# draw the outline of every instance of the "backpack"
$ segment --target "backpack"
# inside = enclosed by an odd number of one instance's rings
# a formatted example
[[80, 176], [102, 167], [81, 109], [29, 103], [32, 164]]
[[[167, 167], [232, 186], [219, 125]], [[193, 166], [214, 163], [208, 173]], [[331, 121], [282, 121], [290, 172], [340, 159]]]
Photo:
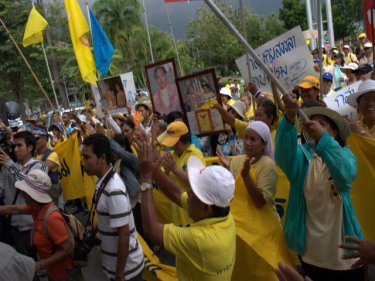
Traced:
[[[55, 172], [49, 171], [48, 174], [51, 180], [52, 185], [53, 184], [57, 184], [59, 183], [58, 178], [58, 173], [56, 170]], [[47, 148], [44, 153], [42, 158], [41, 161], [45, 162], [49, 156], [53, 151], [52, 150]]]
[[[83, 267], [87, 266], [87, 258], [78, 258], [77, 252], [79, 251], [83, 243], [85, 230], [81, 222], [73, 215], [60, 210], [53, 203], [47, 210], [44, 216], [43, 227], [43, 233], [50, 239], [48, 235], [48, 218], [51, 213], [57, 211], [61, 214], [64, 219], [65, 228], [67, 230], [70, 242], [73, 244], [73, 255], [72, 253], [73, 260], [73, 264], [78, 267]], [[54, 243], [50, 240], [52, 244]]]

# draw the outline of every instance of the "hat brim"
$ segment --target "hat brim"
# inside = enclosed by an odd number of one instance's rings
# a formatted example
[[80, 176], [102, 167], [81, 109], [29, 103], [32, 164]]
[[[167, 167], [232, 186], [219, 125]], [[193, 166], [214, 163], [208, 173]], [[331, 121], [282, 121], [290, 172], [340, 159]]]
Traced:
[[35, 190], [22, 181], [16, 181], [15, 186], [17, 188], [22, 191], [23, 191], [29, 195], [32, 199], [40, 203], [48, 203], [52, 201], [52, 199], [48, 193], [42, 193]]
[[232, 98], [232, 95], [231, 94], [221, 93], [219, 94], [223, 96], [228, 96], [228, 97]]
[[139, 103], [135, 105], [135, 110], [138, 111], [138, 109], [140, 106], [144, 106], [145, 107], [150, 111], [152, 111], [152, 110], [148, 104], [144, 103]]
[[202, 202], [207, 205], [214, 205], [210, 202], [208, 202], [202, 194], [202, 190], [199, 188], [201, 180], [200, 177], [201, 171], [206, 168], [204, 164], [196, 157], [195, 156], [191, 156], [188, 160], [187, 167], [188, 178], [189, 180], [190, 186], [192, 190], [198, 199]]
[[365, 90], [357, 92], [356, 92], [348, 96], [347, 101], [348, 104], [355, 108], [359, 107], [358, 106], [358, 100], [362, 95], [367, 93], [370, 92], [375, 92], [375, 88], [370, 88]]
[[158, 143], [164, 146], [171, 147], [173, 147], [179, 140], [181, 136], [176, 136], [168, 135], [167, 130], [165, 131], [157, 137], [157, 139]]
[[349, 137], [350, 133], [350, 127], [347, 121], [337, 112], [333, 110], [327, 108], [319, 107], [313, 107], [309, 108], [304, 108], [303, 110], [309, 119], [314, 116], [319, 115], [325, 116], [326, 117], [333, 121], [336, 125], [339, 131], [339, 135], [341, 139], [345, 140]]
[[305, 82], [302, 83], [298, 84], [297, 86], [304, 89], [308, 89], [315, 88], [320, 89], [315, 86], [309, 83]]

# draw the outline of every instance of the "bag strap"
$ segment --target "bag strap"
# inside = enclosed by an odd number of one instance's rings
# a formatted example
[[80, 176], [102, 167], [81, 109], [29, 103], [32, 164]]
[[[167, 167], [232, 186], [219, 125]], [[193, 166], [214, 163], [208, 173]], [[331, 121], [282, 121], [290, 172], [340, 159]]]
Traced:
[[93, 228], [95, 214], [97, 206], [97, 204], [106, 186], [115, 173], [115, 171], [113, 167], [111, 167], [111, 169], [107, 174], [103, 180], [99, 188], [94, 194], [92, 200], [92, 205], [85, 227], [87, 226], [91, 217], [91, 227]]
[[51, 149], [47, 148], [44, 153], [42, 158], [41, 161], [45, 162], [49, 156], [53, 151]]
[[48, 238], [48, 218], [51, 213], [55, 211], [59, 211], [59, 210], [56, 205], [52, 204], [47, 210], [44, 216], [43, 223], [43, 232]]

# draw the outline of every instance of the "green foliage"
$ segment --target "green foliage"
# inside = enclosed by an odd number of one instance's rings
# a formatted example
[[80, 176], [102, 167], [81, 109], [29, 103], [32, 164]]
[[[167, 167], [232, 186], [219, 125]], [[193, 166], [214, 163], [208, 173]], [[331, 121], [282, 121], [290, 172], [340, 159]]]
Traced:
[[333, 24], [335, 36], [336, 39], [340, 39], [349, 36], [355, 35], [359, 31], [359, 27], [358, 23], [361, 18], [363, 18], [363, 1], [359, 0], [344, 0], [346, 1], [338, 0], [332, 0], [331, 3], [332, 6]]
[[[235, 64], [235, 59], [244, 54], [244, 48], [209, 8], [202, 6], [197, 12], [197, 17], [187, 25], [187, 40], [188, 44], [193, 51], [190, 55], [198, 60], [196, 66], [214, 67], [223, 74], [237, 70]], [[254, 15], [248, 7], [244, 9], [246, 28], [248, 41], [253, 48], [255, 48], [286, 31], [285, 30], [281, 21], [273, 14], [266, 17], [262, 16]], [[231, 6], [226, 4], [221, 1], [217, 1], [219, 6], [225, 13], [228, 19], [232, 21], [238, 30], [242, 30], [240, 21], [241, 17], [239, 9], [235, 9]]]
[[[307, 21], [305, 5], [304, 1], [302, 2], [299, 0], [283, 0], [282, 3], [282, 8], [279, 9], [279, 19], [283, 21], [284, 23], [285, 28], [288, 30], [298, 25], [300, 25], [302, 30], [306, 30], [307, 28]], [[317, 1], [312, 1], [310, 2], [314, 3]], [[340, 0], [338, 0], [339, 3]]]

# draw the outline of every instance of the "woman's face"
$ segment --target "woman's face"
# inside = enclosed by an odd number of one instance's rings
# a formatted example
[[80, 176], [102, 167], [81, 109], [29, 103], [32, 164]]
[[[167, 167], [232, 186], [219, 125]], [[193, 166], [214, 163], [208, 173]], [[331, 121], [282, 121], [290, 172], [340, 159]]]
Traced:
[[272, 125], [272, 117], [268, 116], [264, 108], [260, 106], [260, 107], [257, 108], [255, 112], [255, 116], [254, 117], [256, 121], [261, 121], [265, 123], [269, 127], [273, 126]]
[[155, 77], [157, 82], [160, 89], [164, 89], [167, 85], [168, 81], [166, 73], [161, 69], [158, 69], [155, 74]]
[[358, 112], [361, 113], [364, 119], [365, 123], [369, 124], [370, 123], [374, 123], [375, 121], [375, 91], [370, 92], [366, 93], [359, 98], [358, 103]]
[[133, 134], [134, 132], [132, 128], [126, 124], [125, 123], [122, 127], [122, 134], [126, 136], [131, 144], [132, 140], [133, 142]]
[[246, 129], [245, 134], [244, 145], [244, 149], [246, 154], [250, 159], [254, 157], [258, 157], [263, 154], [264, 149], [266, 145], [262, 138], [260, 136], [255, 130], [251, 129]]
[[123, 120], [116, 118], [114, 120], [117, 125], [121, 128], [123, 124]]

